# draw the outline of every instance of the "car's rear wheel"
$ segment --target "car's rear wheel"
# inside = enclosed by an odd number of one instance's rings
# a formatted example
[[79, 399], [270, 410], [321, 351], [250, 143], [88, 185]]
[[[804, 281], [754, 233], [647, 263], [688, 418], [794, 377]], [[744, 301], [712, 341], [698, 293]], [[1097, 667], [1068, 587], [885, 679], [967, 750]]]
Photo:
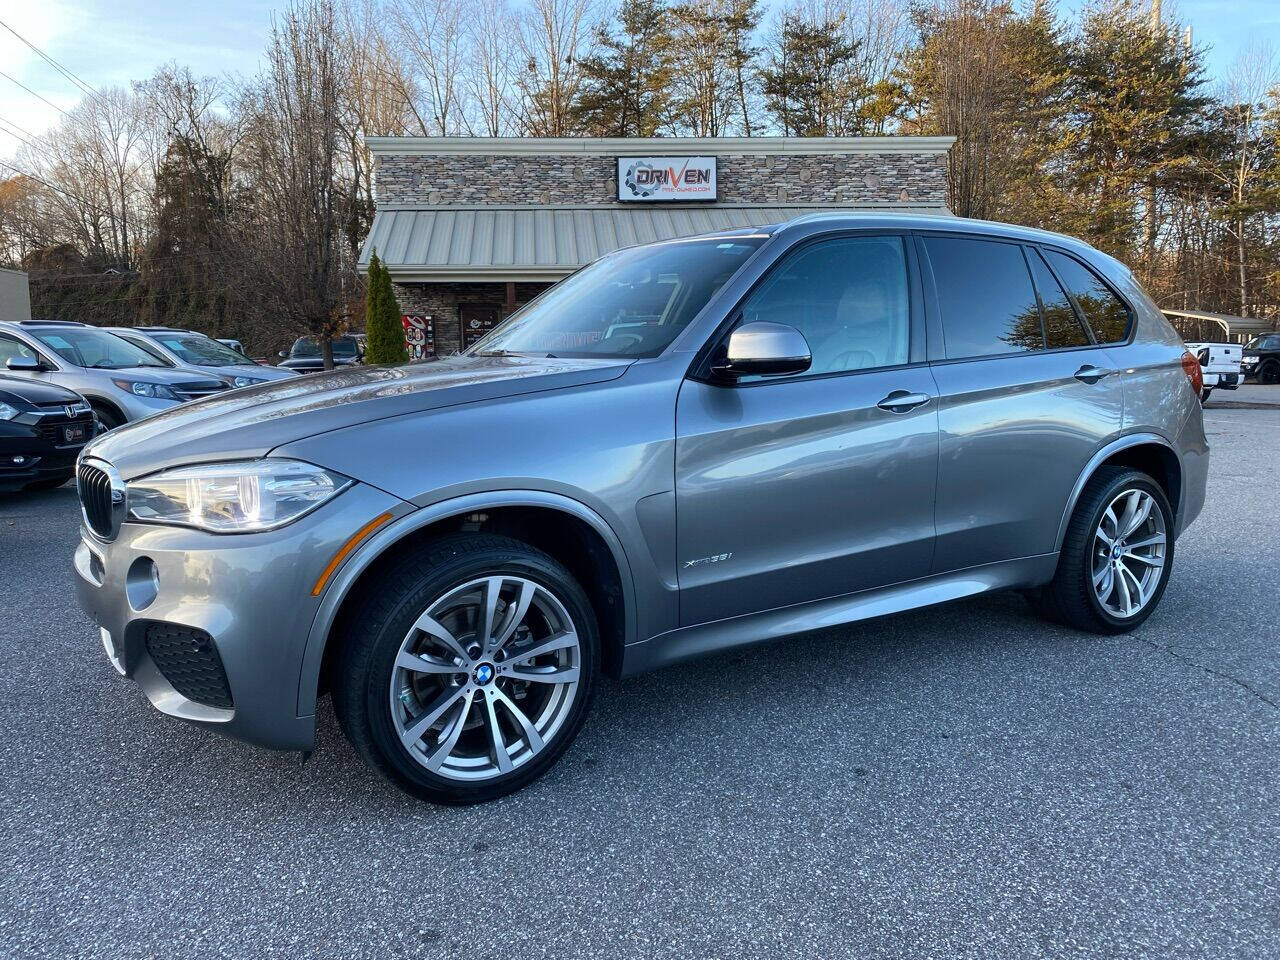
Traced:
[[364, 596], [339, 660], [334, 685], [335, 706], [345, 732], [368, 761], [400, 786], [433, 802], [456, 804], [483, 802], [517, 790], [541, 776], [567, 748], [585, 721], [598, 661], [599, 641], [593, 612], [584, 591], [564, 567], [549, 556], [513, 539], [465, 533], [438, 540], [401, 559], [394, 572]]
[[1150, 616], [1163, 596], [1173, 560], [1173, 515], [1163, 490], [1153, 478], [1143, 472], [1121, 467], [1103, 467], [1093, 476], [1084, 490], [1069, 523], [1054, 580], [1040, 592], [1040, 608], [1050, 618], [1079, 629], [1102, 634], [1124, 633], [1135, 629]]

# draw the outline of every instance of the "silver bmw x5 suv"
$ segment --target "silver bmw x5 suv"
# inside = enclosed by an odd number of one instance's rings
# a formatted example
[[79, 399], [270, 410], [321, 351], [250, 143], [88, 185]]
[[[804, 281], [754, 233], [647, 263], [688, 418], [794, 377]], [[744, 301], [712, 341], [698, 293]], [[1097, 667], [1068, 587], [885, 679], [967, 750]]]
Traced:
[[816, 215], [777, 225], [624, 249], [599, 260], [543, 294], [462, 355], [416, 365], [349, 369], [236, 391], [160, 414], [93, 441], [77, 468], [84, 527], [74, 561], [81, 603], [100, 626], [107, 656], [161, 711], [263, 746], [310, 751], [318, 696], [330, 692], [342, 727], [367, 760], [399, 786], [435, 802], [466, 803], [497, 797], [539, 778], [567, 748], [583, 723], [598, 674], [624, 676], [716, 651], [1000, 589], [1022, 588], [1051, 619], [1101, 634], [1132, 630], [1156, 609], [1170, 576], [1175, 540], [1203, 507], [1207, 462], [1195, 360], [1122, 264], [1063, 236], [989, 223], [897, 215]]

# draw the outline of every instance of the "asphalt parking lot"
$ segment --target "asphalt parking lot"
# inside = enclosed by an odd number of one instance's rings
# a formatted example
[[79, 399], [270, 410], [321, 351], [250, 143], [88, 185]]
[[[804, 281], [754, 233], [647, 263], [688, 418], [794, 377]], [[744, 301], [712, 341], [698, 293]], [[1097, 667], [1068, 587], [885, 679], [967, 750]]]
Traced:
[[70, 563], [78, 519], [72, 489], [0, 500], [0, 955], [16, 957], [861, 957], [1263, 957], [1280, 955], [1280, 495], [1280, 409], [1216, 408], [1205, 413], [1213, 451], [1209, 507], [1179, 545], [1165, 603], [1135, 636], [1099, 639], [1043, 624], [1012, 594], [888, 618], [603, 686], [583, 736], [551, 774], [523, 793], [477, 809], [437, 809], [403, 797], [358, 762], [324, 705], [317, 752], [309, 762], [232, 743], [157, 714], [105, 661], [95, 630], [74, 604]]

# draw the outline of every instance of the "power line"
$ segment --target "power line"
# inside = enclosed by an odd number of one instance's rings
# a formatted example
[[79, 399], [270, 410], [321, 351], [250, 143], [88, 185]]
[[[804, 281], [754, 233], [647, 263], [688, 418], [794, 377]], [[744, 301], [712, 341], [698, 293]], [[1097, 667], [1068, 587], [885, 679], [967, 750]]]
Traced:
[[24, 37], [2, 20], [0, 20], [0, 25], [57, 70], [66, 78], [78, 86], [85, 92], [91, 94], [95, 92], [92, 87]]
[[66, 111], [49, 100], [5, 72], [0, 71], [0, 76], [4, 77], [33, 96], [39, 99], [49, 106], [56, 110], [61, 114], [66, 115]]

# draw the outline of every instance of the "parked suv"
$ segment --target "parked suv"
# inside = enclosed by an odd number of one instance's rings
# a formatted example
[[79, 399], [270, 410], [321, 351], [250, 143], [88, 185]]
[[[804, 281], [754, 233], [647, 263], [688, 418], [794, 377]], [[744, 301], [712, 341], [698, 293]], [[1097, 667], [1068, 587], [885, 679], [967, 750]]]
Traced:
[[[289, 351], [279, 353], [282, 360], [279, 367], [295, 371], [302, 374], [323, 371], [324, 365], [321, 343], [314, 337], [301, 337], [296, 340]], [[363, 337], [353, 335], [335, 337], [331, 342], [334, 367], [343, 367], [361, 363], [364, 355]]]
[[1256, 336], [1248, 342], [1243, 349], [1242, 364], [1243, 375], [1247, 378], [1254, 377], [1261, 384], [1273, 385], [1280, 383], [1280, 332]]
[[165, 362], [105, 330], [71, 321], [25, 321], [16, 323], [0, 321], [0, 360], [10, 374], [61, 386], [77, 392], [89, 402], [99, 422], [108, 430], [191, 400], [229, 389], [226, 381], [172, 368]]
[[275, 380], [289, 379], [299, 375], [291, 370], [259, 364], [238, 351], [220, 341], [194, 331], [163, 327], [145, 326], [132, 328], [108, 328], [112, 332], [172, 366], [185, 369], [204, 376], [212, 376], [223, 380], [230, 386], [238, 388]]
[[79, 395], [62, 388], [17, 377], [0, 375], [0, 493], [22, 490], [46, 490], [62, 486], [72, 477], [76, 458], [82, 448], [96, 434], [96, 423], [90, 407]]
[[427, 799], [458, 804], [494, 798], [535, 780], [562, 754], [584, 721], [598, 673], [622, 676], [730, 648], [1009, 587], [1025, 590], [1051, 619], [1103, 635], [1135, 630], [1158, 606], [1170, 574], [1176, 538], [1203, 508], [1208, 453], [1199, 406], [1200, 366], [1125, 267], [1085, 245], [1051, 233], [952, 218], [843, 214], [631, 248], [607, 256], [551, 288], [460, 356], [408, 366], [358, 368], [200, 401], [95, 440], [77, 475], [85, 520], [74, 560], [80, 601], [100, 626], [108, 658], [165, 712], [262, 746], [309, 751], [318, 695], [330, 691], [342, 727], [364, 757], [397, 784]]

